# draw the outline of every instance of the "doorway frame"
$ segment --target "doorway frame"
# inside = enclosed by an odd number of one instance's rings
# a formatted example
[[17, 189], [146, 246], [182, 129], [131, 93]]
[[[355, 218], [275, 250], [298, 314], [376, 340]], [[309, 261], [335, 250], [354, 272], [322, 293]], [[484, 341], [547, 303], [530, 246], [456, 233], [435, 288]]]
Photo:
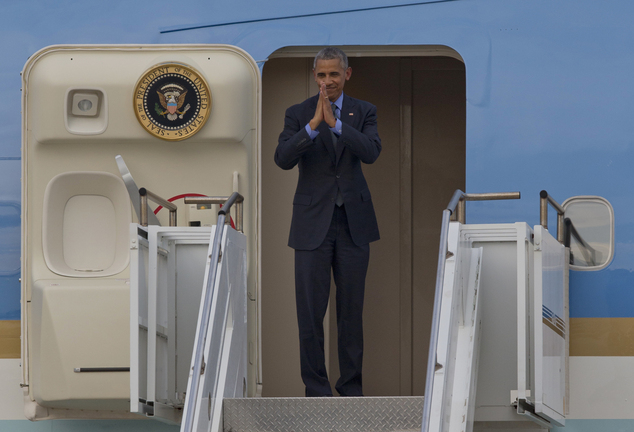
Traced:
[[[412, 187], [413, 171], [412, 148], [413, 143], [412, 104], [413, 77], [411, 72], [415, 66], [415, 57], [450, 57], [465, 64], [465, 81], [467, 77], [465, 59], [454, 49], [445, 45], [333, 45], [343, 50], [348, 58], [369, 57], [400, 57], [401, 71], [399, 78], [401, 91], [399, 95], [400, 105], [400, 121], [399, 200], [401, 204], [399, 215], [400, 230], [399, 241], [399, 262], [400, 290], [399, 294], [400, 310], [400, 349], [401, 355], [400, 364], [399, 385], [402, 395], [413, 395], [413, 317], [413, 277], [412, 273], [413, 257]], [[303, 58], [312, 59], [324, 46], [291, 46], [283, 47], [271, 53], [260, 65], [261, 73], [269, 60], [283, 58]], [[324, 322], [325, 359], [330, 359], [330, 304]], [[262, 378], [262, 348], [261, 325], [259, 325], [258, 346], [259, 357], [258, 374]], [[261, 324], [262, 311], [258, 310], [258, 320]], [[329, 360], [326, 365], [329, 374]]]

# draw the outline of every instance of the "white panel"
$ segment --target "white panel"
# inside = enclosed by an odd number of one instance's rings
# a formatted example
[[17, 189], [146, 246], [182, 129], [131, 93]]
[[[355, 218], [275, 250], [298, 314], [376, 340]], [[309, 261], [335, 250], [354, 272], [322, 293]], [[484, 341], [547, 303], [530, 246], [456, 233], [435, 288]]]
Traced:
[[20, 387], [21, 379], [21, 359], [0, 359], [0, 389], [3, 389], [0, 393], [0, 420], [24, 420], [23, 392]]
[[[156, 323], [157, 327], [154, 336], [156, 343], [156, 387], [155, 402], [167, 403], [174, 395], [168, 395], [168, 376], [172, 375], [173, 371], [169, 369], [169, 352], [168, 343], [170, 331], [169, 324], [169, 316], [174, 314], [174, 302], [168, 306], [168, 256], [163, 253], [157, 254], [157, 282]], [[170, 256], [172, 252], [170, 247], [167, 252]], [[166, 246], [161, 240], [161, 246]]]
[[448, 235], [448, 250], [452, 255], [448, 257], [445, 264], [444, 283], [442, 289], [442, 299], [440, 309], [440, 317], [438, 331], [438, 339], [436, 355], [436, 364], [443, 366], [435, 372], [432, 393], [431, 410], [429, 424], [429, 431], [443, 431], [446, 422], [445, 413], [446, 408], [449, 415], [450, 409], [451, 392], [455, 360], [450, 351], [456, 347], [455, 338], [456, 334], [453, 323], [456, 318], [454, 312], [457, 306], [454, 289], [456, 274], [456, 267], [460, 227], [460, 223], [450, 223]]
[[[205, 368], [202, 376], [189, 378], [202, 380], [196, 399], [188, 398], [185, 404], [196, 403], [192, 430], [200, 432], [219, 432], [222, 428], [222, 398], [246, 397], [247, 335], [247, 308], [246, 293], [247, 289], [246, 238], [243, 234], [225, 226], [222, 244], [222, 254], [212, 295], [211, 314], [204, 349]], [[201, 324], [202, 312], [199, 316], [198, 328]], [[181, 431], [185, 428], [185, 422], [183, 422]], [[209, 255], [212, 255], [210, 247]]]
[[[477, 406], [476, 421], [493, 421], [500, 419], [496, 416], [502, 411], [509, 411], [509, 391], [515, 388], [517, 379], [516, 364], [517, 346], [515, 329], [516, 317], [516, 253], [517, 247], [515, 241], [474, 241], [473, 245], [483, 247], [483, 262], [480, 300], [482, 304], [482, 337], [478, 387], [476, 402]], [[488, 408], [488, 413], [495, 412], [494, 416], [484, 415], [483, 407]]]
[[[192, 344], [206, 263], [206, 254], [210, 237], [210, 228], [198, 227], [167, 227], [151, 226], [144, 229], [133, 223], [131, 229], [131, 323], [131, 361], [131, 411], [159, 418], [176, 424], [180, 421]], [[138, 230], [147, 231], [147, 240], [138, 234]], [[178, 379], [179, 375], [182, 381], [179, 386]]]
[[[533, 248], [528, 239], [531, 237], [524, 232], [518, 232], [517, 263], [517, 392], [516, 399], [525, 400], [529, 398], [531, 394], [530, 389], [535, 386], [531, 382], [532, 378], [531, 365], [532, 351], [531, 340], [529, 335], [530, 321], [532, 314], [530, 310], [532, 303], [530, 299], [532, 295], [531, 284], [533, 279], [529, 277], [533, 268]], [[513, 397], [511, 401], [514, 402]]]
[[508, 224], [464, 225], [461, 234], [461, 247], [483, 247], [479, 301], [481, 309], [482, 324], [477, 384], [476, 403], [474, 420], [481, 422], [510, 422], [518, 427], [532, 427], [525, 417], [520, 416], [512, 409], [509, 397], [511, 391], [516, 390], [518, 381], [518, 336], [517, 325], [518, 315], [523, 311], [518, 311], [518, 288], [522, 286], [525, 291], [529, 283], [529, 270], [532, 265], [532, 246], [531, 237], [532, 231], [526, 223]]
[[146, 239], [139, 235], [139, 225], [130, 223], [130, 412], [137, 413], [142, 413], [143, 404], [138, 403], [140, 399], [147, 400], [147, 289], [147, 275], [148, 243]]
[[[182, 354], [177, 357], [175, 384], [176, 389], [183, 403], [187, 385], [196, 329], [198, 306], [200, 302], [204, 280], [208, 245], [176, 245], [176, 258], [178, 271], [176, 275], [178, 286], [186, 286], [190, 288], [179, 290], [176, 314], [178, 318], [176, 327], [179, 352]], [[191, 307], [196, 304], [196, 308]]]
[[107, 278], [99, 279], [76, 278], [64, 280], [61, 284], [59, 279], [39, 280], [34, 283], [31, 305], [31, 326], [33, 330], [29, 339], [29, 346], [33, 360], [31, 364], [31, 380], [38, 385], [30, 388], [33, 398], [39, 405], [56, 408], [125, 410], [128, 404], [129, 375], [127, 371], [100, 372], [96, 373], [76, 371], [75, 368], [126, 368], [129, 364], [129, 288], [127, 280]]
[[461, 308], [462, 324], [459, 328], [458, 332], [455, 374], [453, 392], [451, 399], [451, 416], [448, 430], [452, 432], [464, 432], [473, 430], [474, 415], [479, 361], [479, 354], [481, 331], [480, 301], [479, 301], [482, 248], [468, 250], [461, 256], [466, 265], [461, 278], [465, 283], [462, 289], [463, 302]]
[[634, 419], [634, 412], [632, 408], [633, 399], [632, 390], [634, 386], [634, 357], [626, 356], [619, 357], [607, 356], [596, 357], [592, 356], [571, 356], [570, 361], [570, 414], [566, 419]]
[[157, 286], [158, 274], [158, 263], [159, 259], [158, 255], [157, 232], [160, 227], [154, 226], [148, 226], [148, 240], [149, 244], [148, 269], [148, 274], [147, 309], [148, 313], [147, 330], [148, 335], [147, 344], [147, 400], [152, 403], [157, 401], [156, 381], [157, 373], [157, 300], [159, 287]]
[[564, 247], [541, 226], [535, 226], [534, 231], [535, 236], [534, 245], [535, 250], [534, 265], [534, 316], [533, 329], [535, 360], [535, 381], [534, 396], [535, 412], [560, 425], [564, 424], [566, 384], [566, 318], [565, 303], [566, 297], [565, 274], [567, 270]]
[[115, 211], [113, 204], [107, 197], [95, 195], [77, 195], [69, 199], [64, 210], [63, 223], [63, 251], [65, 263], [72, 269], [83, 271], [101, 271], [111, 266], [114, 260], [117, 234]]
[[473, 249], [460, 242], [460, 223], [451, 223], [448, 235], [448, 249], [451, 254], [446, 260], [441, 306], [437, 353], [437, 361], [442, 367], [435, 372], [432, 394], [430, 423], [429, 431], [470, 432], [473, 428], [480, 339], [480, 323], [479, 290], [482, 249]]

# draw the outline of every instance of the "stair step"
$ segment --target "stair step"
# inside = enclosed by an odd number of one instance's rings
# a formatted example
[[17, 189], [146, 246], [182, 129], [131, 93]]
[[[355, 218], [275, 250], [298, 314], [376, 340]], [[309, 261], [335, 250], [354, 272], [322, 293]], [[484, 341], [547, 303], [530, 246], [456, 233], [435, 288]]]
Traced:
[[225, 399], [223, 410], [224, 432], [392, 432], [421, 431], [423, 404], [423, 397], [324, 397], [322, 398], [255, 398]]

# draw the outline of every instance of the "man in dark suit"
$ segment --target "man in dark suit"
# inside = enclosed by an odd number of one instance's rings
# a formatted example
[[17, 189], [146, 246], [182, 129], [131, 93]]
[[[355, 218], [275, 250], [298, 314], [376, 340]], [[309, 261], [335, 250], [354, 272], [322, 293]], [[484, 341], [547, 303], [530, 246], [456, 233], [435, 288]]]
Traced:
[[300, 342], [301, 375], [306, 388], [306, 396], [331, 396], [332, 392], [325, 367], [323, 321], [328, 303], [332, 270], [336, 287], [336, 300], [340, 373], [336, 388], [341, 396], [362, 396], [362, 373], [363, 339], [362, 316], [365, 282], [369, 258], [369, 243], [380, 238], [370, 193], [360, 163], [371, 164], [377, 159], [381, 150], [381, 142], [377, 132], [376, 106], [343, 94], [343, 87], [352, 74], [345, 53], [337, 48], [326, 47], [315, 56], [313, 72], [320, 93], [300, 104], [290, 107], [286, 112], [284, 129], [280, 136], [275, 155], [275, 163], [286, 171], [298, 165], [299, 177], [293, 204], [293, 214], [289, 240], [289, 246], [295, 249], [295, 267], [296, 297]]

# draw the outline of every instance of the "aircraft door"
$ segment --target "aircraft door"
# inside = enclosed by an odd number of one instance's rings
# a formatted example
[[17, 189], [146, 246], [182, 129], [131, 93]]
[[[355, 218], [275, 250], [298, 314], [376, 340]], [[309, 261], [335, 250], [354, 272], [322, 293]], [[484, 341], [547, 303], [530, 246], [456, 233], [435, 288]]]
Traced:
[[[225, 45], [49, 46], [31, 56], [23, 71], [22, 204], [22, 252], [23, 380], [27, 414], [31, 420], [80, 417], [121, 418], [147, 409], [142, 400], [177, 406], [183, 403], [191, 350], [185, 359], [173, 360], [175, 337], [189, 326], [191, 336], [180, 338], [180, 348], [192, 346], [196, 321], [183, 320], [188, 311], [178, 309], [175, 299], [200, 297], [204, 267], [195, 270], [197, 259], [188, 259], [189, 253], [204, 259], [210, 224], [201, 205], [192, 209], [182, 198], [190, 193], [225, 198], [237, 190], [244, 198], [244, 232], [247, 239], [249, 352], [247, 390], [250, 396], [257, 392], [258, 341], [259, 227], [260, 70], [254, 60], [240, 48]], [[129, 200], [135, 202], [133, 182], [176, 206], [175, 228], [208, 233], [201, 244], [184, 246], [182, 240], [158, 239], [149, 254], [149, 240], [136, 230], [130, 237], [130, 224], [140, 220]], [[188, 265], [199, 274], [181, 282], [189, 287], [174, 295], [163, 276], [173, 259], [184, 266], [179, 276], [185, 280]], [[141, 288], [140, 298], [150, 306], [130, 305], [130, 284], [146, 285], [152, 277], [161, 285], [155, 297]], [[170, 225], [168, 211], [151, 202], [156, 218], [150, 218], [148, 231]], [[116, 156], [121, 155], [130, 173], [120, 173]], [[130, 250], [141, 271], [131, 275]], [[130, 401], [130, 375], [135, 389]], [[180, 322], [169, 321], [173, 310]]]

